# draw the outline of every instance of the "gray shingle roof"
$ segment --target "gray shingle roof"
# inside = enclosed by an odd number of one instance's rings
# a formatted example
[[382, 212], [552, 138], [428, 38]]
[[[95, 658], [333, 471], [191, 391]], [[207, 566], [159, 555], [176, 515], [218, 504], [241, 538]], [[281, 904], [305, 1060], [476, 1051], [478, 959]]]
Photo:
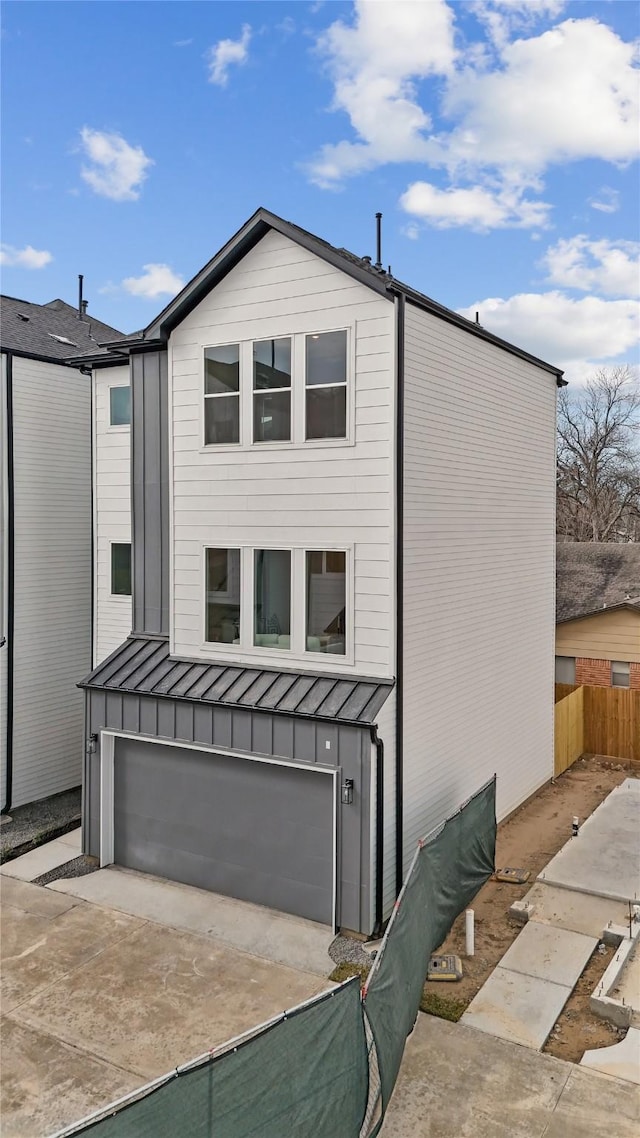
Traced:
[[393, 681], [244, 665], [230, 662], [213, 663], [192, 661], [170, 655], [168, 641], [141, 637], [130, 637], [80, 683], [79, 687], [240, 707], [249, 710], [261, 710], [366, 726], [374, 723], [378, 712], [393, 688]]
[[556, 620], [560, 622], [594, 613], [621, 604], [640, 605], [640, 544], [630, 543], [561, 543], [557, 547]]
[[3, 349], [63, 361], [85, 352], [96, 354], [103, 352], [100, 345], [107, 341], [113, 341], [122, 337], [122, 333], [88, 314], [79, 320], [77, 309], [59, 299], [42, 305], [7, 296], [0, 296], [0, 344]]

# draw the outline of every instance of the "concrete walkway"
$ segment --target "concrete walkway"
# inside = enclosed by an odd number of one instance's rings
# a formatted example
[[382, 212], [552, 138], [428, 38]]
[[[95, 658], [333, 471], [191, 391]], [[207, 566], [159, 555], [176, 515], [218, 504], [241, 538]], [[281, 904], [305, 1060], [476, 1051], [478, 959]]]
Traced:
[[[522, 903], [530, 919], [465, 1012], [460, 1022], [493, 1036], [541, 1050], [607, 925], [623, 927], [628, 915], [628, 900], [640, 895], [640, 780], [628, 779], [615, 789], [583, 824], [577, 837], [569, 840], [539, 876], [537, 882]], [[626, 1052], [619, 1070], [627, 1070]], [[628, 983], [634, 984], [634, 976], [630, 974]]]
[[640, 1131], [640, 1089], [631, 1083], [597, 1074], [561, 1060], [490, 1036], [481, 1036], [473, 1029], [420, 1014], [414, 1031], [408, 1040], [402, 1065], [382, 1131], [382, 1138], [586, 1138], [637, 1138]]
[[0, 867], [0, 875], [16, 878], [25, 881], [33, 881], [40, 876], [80, 856], [81, 852], [81, 828], [78, 827], [61, 837], [46, 843], [10, 861], [3, 863]]

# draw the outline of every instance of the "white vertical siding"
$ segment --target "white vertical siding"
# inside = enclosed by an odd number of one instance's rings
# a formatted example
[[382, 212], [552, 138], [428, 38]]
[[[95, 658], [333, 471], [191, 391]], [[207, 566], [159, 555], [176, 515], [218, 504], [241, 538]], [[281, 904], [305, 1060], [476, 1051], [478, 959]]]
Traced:
[[[171, 439], [172, 651], [194, 658], [214, 658], [203, 642], [203, 545], [260, 545], [354, 548], [355, 646], [353, 663], [347, 664], [335, 656], [297, 658], [295, 666], [393, 675], [394, 617], [391, 590], [393, 571], [393, 431], [394, 305], [283, 236], [270, 232], [182, 322], [170, 338], [169, 357]], [[203, 346], [348, 327], [355, 341], [352, 404], [355, 420], [351, 445], [272, 445], [220, 450], [202, 448]], [[270, 660], [286, 667], [291, 658], [281, 651]], [[294, 402], [301, 398], [300, 376], [293, 376]], [[255, 662], [255, 655], [234, 650], [240, 661]]]
[[384, 843], [383, 864], [383, 920], [389, 916], [396, 896], [396, 716], [396, 693], [394, 689], [385, 702], [379, 713], [376, 725], [378, 734], [384, 745], [383, 823]]
[[131, 542], [130, 427], [110, 427], [110, 387], [129, 384], [129, 366], [120, 367], [98, 368], [94, 372], [94, 662], [96, 666], [122, 643], [130, 633], [132, 625], [132, 602], [130, 597], [111, 595], [111, 542]]
[[496, 771], [499, 818], [507, 814], [553, 775], [553, 724], [555, 448], [556, 381], [553, 375], [408, 304], [406, 312], [405, 386], [404, 575], [404, 752], [405, 868], [417, 841]]
[[13, 372], [15, 523], [15, 584], [13, 790], [14, 806], [76, 786], [81, 782], [83, 698], [76, 685], [90, 667], [90, 619], [91, 545], [90, 380], [75, 369], [14, 357]]

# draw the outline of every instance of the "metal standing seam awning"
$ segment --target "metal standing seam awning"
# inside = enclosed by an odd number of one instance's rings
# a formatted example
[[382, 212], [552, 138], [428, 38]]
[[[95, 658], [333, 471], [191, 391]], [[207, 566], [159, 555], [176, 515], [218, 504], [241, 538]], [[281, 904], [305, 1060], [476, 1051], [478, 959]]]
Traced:
[[78, 684], [82, 688], [199, 702], [292, 715], [362, 726], [372, 726], [395, 681], [364, 677], [348, 677], [275, 668], [261, 668], [224, 662], [214, 663], [196, 662], [170, 655], [168, 640], [131, 636]]

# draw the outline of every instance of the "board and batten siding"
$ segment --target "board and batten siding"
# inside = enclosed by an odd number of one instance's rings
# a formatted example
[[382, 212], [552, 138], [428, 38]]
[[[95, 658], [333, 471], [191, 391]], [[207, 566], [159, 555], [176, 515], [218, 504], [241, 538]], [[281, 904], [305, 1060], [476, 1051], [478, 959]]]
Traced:
[[94, 370], [94, 570], [94, 666], [100, 663], [126, 639], [132, 628], [132, 597], [111, 595], [111, 542], [131, 543], [131, 457], [130, 427], [110, 427], [110, 387], [129, 385], [129, 364], [118, 367], [107, 367]]
[[553, 669], [555, 622], [555, 423], [557, 390], [555, 376], [407, 303], [406, 310], [404, 424], [404, 633], [403, 678], [404, 857], [405, 871], [419, 837], [424, 836], [497, 771], [497, 814], [502, 819], [553, 775]]
[[598, 659], [631, 662], [640, 662], [640, 609], [635, 612], [629, 609], [620, 609], [608, 612], [604, 611], [593, 616], [561, 623], [556, 627], [556, 655], [589, 659]]
[[[353, 664], [342, 663], [338, 656], [296, 656], [296, 667], [389, 676], [394, 672], [394, 616], [392, 600], [394, 511], [393, 496], [393, 450], [394, 304], [283, 236], [271, 230], [177, 327], [169, 341], [172, 586], [172, 653], [197, 659], [215, 656], [204, 643], [204, 545], [342, 547], [353, 547], [355, 564], [355, 648]], [[219, 450], [202, 447], [203, 357], [204, 346], [332, 330], [347, 327], [355, 341], [355, 376], [350, 376], [356, 427], [351, 445], [267, 444]], [[287, 667], [288, 653], [245, 653], [232, 649], [244, 663], [268, 659]], [[301, 398], [300, 377], [293, 376], [293, 399]]]
[[3, 353], [0, 357], [0, 810], [6, 805], [6, 741], [7, 719], [8, 645], [7, 641], [8, 625], [8, 463], [7, 386], [7, 356]]
[[[390, 914], [396, 895], [396, 693], [394, 689], [381, 708], [377, 718], [376, 725], [378, 736], [384, 746], [384, 768], [382, 794], [383, 798], [383, 911], [382, 916], [385, 920]], [[375, 831], [373, 846], [375, 851]]]
[[17, 357], [13, 359], [13, 408], [15, 535], [14, 678], [13, 740], [13, 807], [71, 788], [82, 782], [83, 698], [76, 685], [90, 665], [91, 645], [91, 398], [90, 379], [75, 369]]

